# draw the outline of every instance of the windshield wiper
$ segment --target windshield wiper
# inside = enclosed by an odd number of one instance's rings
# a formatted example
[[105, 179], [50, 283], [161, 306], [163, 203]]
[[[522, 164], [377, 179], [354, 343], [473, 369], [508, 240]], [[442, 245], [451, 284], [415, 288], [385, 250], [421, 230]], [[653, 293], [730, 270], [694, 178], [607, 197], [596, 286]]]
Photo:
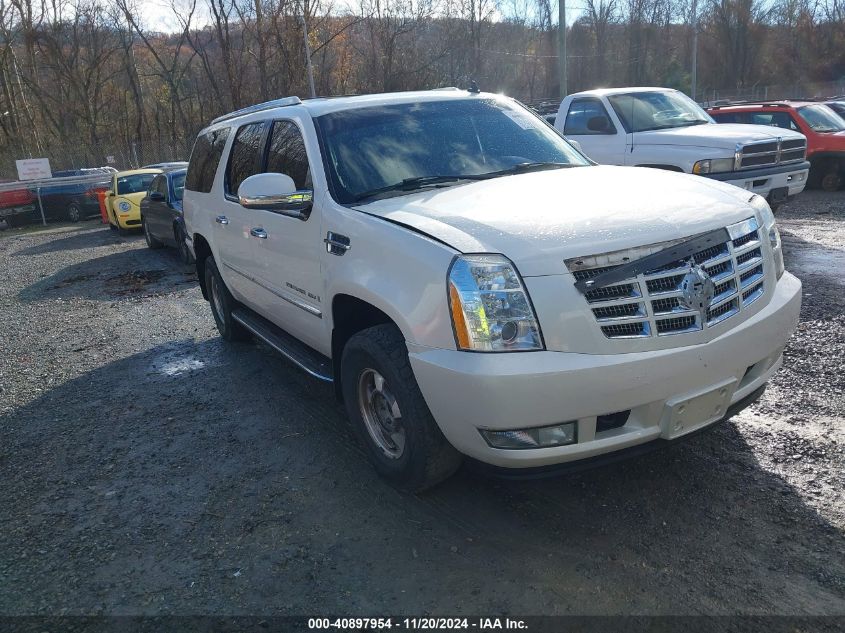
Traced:
[[575, 167], [582, 166], [571, 163], [551, 162], [528, 162], [521, 163], [505, 169], [485, 173], [480, 175], [480, 177], [487, 178], [492, 178], [500, 176], [524, 173], [543, 170]]
[[410, 192], [427, 186], [460, 181], [461, 180], [483, 180], [487, 175], [469, 175], [446, 175], [424, 176], [403, 179], [402, 181], [393, 184], [363, 192], [355, 195], [354, 200], [356, 202], [384, 193], [395, 191], [405, 191]]

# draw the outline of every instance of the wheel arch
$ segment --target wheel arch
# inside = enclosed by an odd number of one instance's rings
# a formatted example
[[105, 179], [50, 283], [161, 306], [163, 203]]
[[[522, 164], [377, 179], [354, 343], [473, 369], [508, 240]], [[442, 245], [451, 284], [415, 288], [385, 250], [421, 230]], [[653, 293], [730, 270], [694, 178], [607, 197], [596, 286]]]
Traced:
[[332, 328], [331, 343], [331, 351], [334, 379], [335, 393], [338, 399], [342, 399], [342, 393], [340, 363], [344, 347], [351, 337], [357, 333], [373, 326], [385, 324], [392, 324], [402, 333], [402, 329], [395, 319], [382, 309], [370, 302], [351, 294], [339, 293], [332, 298], [331, 307]]

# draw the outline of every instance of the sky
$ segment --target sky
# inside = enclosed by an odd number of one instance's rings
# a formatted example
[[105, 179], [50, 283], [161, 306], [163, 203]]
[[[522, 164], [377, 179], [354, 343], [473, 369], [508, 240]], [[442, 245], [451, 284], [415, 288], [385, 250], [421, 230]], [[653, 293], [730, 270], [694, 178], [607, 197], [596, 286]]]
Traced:
[[[175, 2], [177, 8], [182, 9], [190, 5], [188, 0], [135, 0], [135, 4], [143, 17], [143, 24], [147, 29], [160, 32], [174, 32], [180, 30], [181, 26], [174, 14], [170, 3]], [[583, 0], [567, 0], [567, 24], [572, 24], [582, 12], [584, 4]], [[197, 10], [193, 22], [197, 27], [210, 22], [209, 14], [204, 0], [197, 0]], [[333, 4], [336, 10], [344, 4], [343, 0], [335, 0]], [[557, 10], [557, 2], [553, 2], [554, 9]]]

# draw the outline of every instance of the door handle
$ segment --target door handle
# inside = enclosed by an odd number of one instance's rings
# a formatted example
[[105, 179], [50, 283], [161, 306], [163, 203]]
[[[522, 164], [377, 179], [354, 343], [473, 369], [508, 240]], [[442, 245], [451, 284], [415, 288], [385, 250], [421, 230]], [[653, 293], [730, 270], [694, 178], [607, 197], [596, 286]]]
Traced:
[[222, 215], [220, 215], [216, 217], [215, 221], [219, 224], [224, 225], [228, 225], [229, 221], [227, 217]]
[[257, 238], [262, 239], [267, 239], [268, 233], [262, 228], [252, 228], [250, 231], [250, 235]]

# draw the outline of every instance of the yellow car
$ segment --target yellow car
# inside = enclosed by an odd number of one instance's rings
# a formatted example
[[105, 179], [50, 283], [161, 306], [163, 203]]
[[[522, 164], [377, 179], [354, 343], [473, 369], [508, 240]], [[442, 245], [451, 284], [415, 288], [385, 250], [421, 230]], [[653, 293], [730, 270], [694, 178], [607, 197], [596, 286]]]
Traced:
[[110, 190], [106, 194], [105, 202], [110, 228], [117, 230], [141, 229], [140, 201], [147, 195], [149, 186], [156, 175], [163, 172], [159, 169], [137, 169], [113, 173]]

